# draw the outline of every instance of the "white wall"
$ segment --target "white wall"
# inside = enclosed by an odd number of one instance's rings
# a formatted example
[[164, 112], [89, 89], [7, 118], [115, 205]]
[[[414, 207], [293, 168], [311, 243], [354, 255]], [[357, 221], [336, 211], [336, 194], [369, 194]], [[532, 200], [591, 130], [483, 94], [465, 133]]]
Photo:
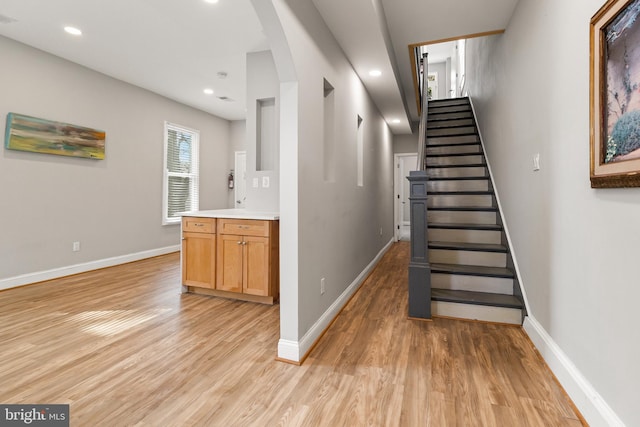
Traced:
[[[279, 211], [279, 145], [274, 142], [272, 157], [274, 159], [273, 166], [270, 170], [257, 170], [256, 165], [258, 128], [257, 121], [257, 100], [275, 98], [276, 123], [279, 123], [279, 112], [280, 107], [279, 94], [280, 85], [273, 57], [270, 51], [247, 53], [246, 65], [247, 69], [247, 110], [246, 131], [247, 165], [247, 192], [246, 209], [269, 211]], [[269, 177], [269, 187], [263, 187], [263, 177]], [[258, 179], [258, 186], [254, 187], [253, 183], [254, 179]], [[275, 133], [279, 136], [279, 130], [276, 125]]]
[[[603, 5], [603, 0], [521, 0], [504, 35], [485, 39], [468, 40], [467, 76], [469, 88], [477, 110], [490, 164], [493, 171], [524, 287], [530, 306], [530, 317], [525, 326], [547, 361], [591, 425], [640, 425], [638, 402], [640, 378], [640, 336], [637, 325], [637, 304], [640, 299], [637, 270], [640, 241], [640, 189], [591, 189], [589, 179], [589, 24], [591, 16]], [[532, 172], [532, 156], [540, 152], [541, 171]]]
[[[297, 346], [304, 352], [306, 343], [315, 338], [335, 312], [335, 308], [366, 268], [393, 237], [393, 211], [392, 138], [389, 130], [354, 71], [310, 0], [296, 1], [272, 0], [271, 5], [276, 12], [283, 34], [270, 30], [271, 26], [267, 20], [270, 15], [263, 2], [253, 1], [259, 16], [269, 35], [272, 49], [277, 53], [276, 62], [282, 83], [281, 92], [285, 101], [281, 113], [282, 146], [281, 171], [283, 193], [281, 203], [281, 255], [281, 341]], [[335, 131], [338, 154], [334, 182], [325, 182], [323, 178], [323, 78], [335, 88]], [[364, 119], [364, 187], [357, 187], [356, 132], [358, 115]], [[321, 296], [319, 283], [324, 276], [326, 280], [326, 292]], [[286, 67], [288, 60], [294, 65], [295, 73]], [[289, 110], [288, 104], [297, 103], [297, 108]]]
[[[200, 130], [201, 170], [201, 209], [226, 208], [227, 200], [226, 183], [229, 129], [229, 122], [183, 105], [10, 40], [0, 36], [0, 47], [3, 65], [0, 69], [0, 135], [4, 135], [6, 113], [13, 112], [100, 129], [106, 131], [106, 159], [101, 161], [15, 151], [3, 149], [0, 154], [0, 213], [0, 280], [97, 260], [179, 245], [179, 225], [161, 226], [162, 197], [163, 125], [165, 120]], [[81, 242], [81, 252], [71, 252], [73, 240]]]
[[429, 72], [437, 72], [437, 79], [438, 89], [437, 98], [433, 99], [446, 99], [449, 88], [447, 85], [448, 78], [447, 77], [447, 62], [439, 62], [437, 63], [433, 63], [428, 65]]
[[[235, 152], [240, 151], [246, 151], [246, 120], [230, 121], [229, 149], [228, 158], [228, 170], [234, 169], [235, 165]], [[235, 198], [233, 190], [228, 190], [228, 208], [236, 208]], [[241, 177], [235, 176], [236, 181]]]

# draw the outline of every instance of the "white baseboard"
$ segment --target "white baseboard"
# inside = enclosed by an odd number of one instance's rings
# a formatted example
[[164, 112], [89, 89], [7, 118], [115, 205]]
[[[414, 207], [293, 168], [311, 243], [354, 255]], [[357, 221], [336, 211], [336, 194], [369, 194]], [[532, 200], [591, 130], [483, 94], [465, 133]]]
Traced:
[[8, 289], [16, 287], [54, 279], [62, 277], [99, 269], [127, 263], [170, 253], [180, 251], [180, 245], [166, 247], [145, 251], [114, 257], [89, 262], [38, 272], [25, 274], [4, 279], [0, 279], [0, 290]]
[[523, 324], [524, 329], [554, 374], [585, 419], [593, 427], [603, 426], [616, 427], [625, 427], [625, 425], [602, 397], [582, 374], [546, 331], [534, 317], [527, 316]]
[[320, 337], [350, 299], [353, 294], [357, 291], [367, 277], [394, 242], [392, 238], [380, 251], [375, 257], [346, 289], [322, 315], [299, 341], [295, 341], [280, 339], [278, 345], [278, 358], [294, 362], [300, 362], [302, 359]]

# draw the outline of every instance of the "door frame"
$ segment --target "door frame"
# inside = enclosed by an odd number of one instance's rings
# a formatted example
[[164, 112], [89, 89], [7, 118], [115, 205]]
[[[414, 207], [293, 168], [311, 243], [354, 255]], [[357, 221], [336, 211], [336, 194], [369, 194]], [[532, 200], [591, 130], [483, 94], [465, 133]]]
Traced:
[[396, 153], [394, 156], [394, 191], [393, 195], [394, 215], [394, 240], [395, 242], [399, 241], [400, 228], [400, 220], [402, 216], [402, 205], [399, 196], [401, 191], [401, 187], [406, 177], [400, 177], [400, 159], [403, 157], [410, 157], [412, 156], [416, 158], [416, 168], [417, 166], [417, 153]]
[[[247, 151], [234, 151], [234, 177], [235, 181], [233, 199], [233, 207], [238, 209], [237, 199], [238, 201], [238, 183], [241, 179], [244, 180], [245, 198], [246, 201], [246, 161]], [[240, 156], [244, 156], [244, 172], [245, 176], [240, 178], [238, 171], [238, 164]]]

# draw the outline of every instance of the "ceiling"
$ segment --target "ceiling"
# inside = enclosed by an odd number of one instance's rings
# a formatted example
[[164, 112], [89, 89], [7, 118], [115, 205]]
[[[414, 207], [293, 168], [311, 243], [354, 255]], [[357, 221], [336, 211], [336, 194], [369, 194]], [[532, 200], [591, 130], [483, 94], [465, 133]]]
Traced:
[[[229, 120], [243, 119], [246, 115], [246, 53], [270, 49], [250, 0], [220, 0], [216, 5], [200, 0], [111, 0], [107, 1], [87, 0], [1, 0], [0, 5], [0, 34], [116, 78]], [[62, 31], [64, 26], [73, 26], [82, 30], [82, 36], [73, 36]], [[214, 89], [214, 95], [203, 94], [205, 88]], [[227, 74], [224, 79], [218, 77], [219, 71]], [[9, 23], [3, 17], [15, 20]], [[227, 96], [230, 100], [219, 99]]]
[[[199, 0], [110, 0], [104, 3], [93, 0], [3, 0], [0, 4], [0, 34], [116, 78], [229, 120], [243, 119], [246, 115], [246, 96], [245, 73], [246, 53], [267, 50], [269, 46], [250, 0], [219, 0], [215, 5]], [[418, 120], [408, 45], [505, 29], [518, 0], [312, 0], [336, 38], [394, 133], [411, 133], [411, 123]], [[72, 36], [61, 30], [65, 26], [75, 26], [83, 31], [82, 36]], [[381, 77], [371, 77], [368, 72], [374, 68], [382, 71]], [[204, 88], [214, 89], [214, 95], [204, 95]], [[226, 73], [226, 78], [218, 77], [219, 72]]]

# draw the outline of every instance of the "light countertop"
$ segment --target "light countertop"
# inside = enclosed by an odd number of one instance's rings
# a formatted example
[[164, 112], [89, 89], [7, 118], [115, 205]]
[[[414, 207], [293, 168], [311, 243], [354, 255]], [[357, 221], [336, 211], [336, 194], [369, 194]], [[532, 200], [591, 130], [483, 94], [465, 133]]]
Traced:
[[244, 209], [221, 209], [217, 210], [212, 210], [194, 211], [181, 213], [182, 216], [196, 217], [217, 218], [249, 219], [264, 220], [279, 220], [279, 212], [274, 212], [256, 211]]

